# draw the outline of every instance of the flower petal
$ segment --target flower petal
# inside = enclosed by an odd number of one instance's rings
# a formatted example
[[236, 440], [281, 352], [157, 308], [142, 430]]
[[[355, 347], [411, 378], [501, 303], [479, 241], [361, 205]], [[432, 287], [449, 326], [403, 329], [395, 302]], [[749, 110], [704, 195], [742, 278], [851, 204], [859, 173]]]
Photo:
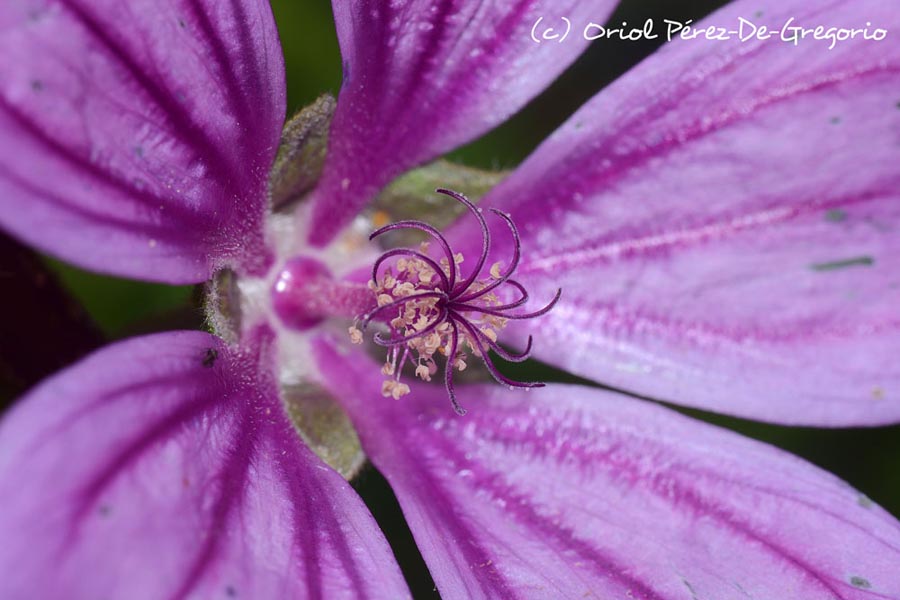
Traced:
[[250, 271], [259, 270], [267, 257], [261, 230], [269, 168], [277, 148], [285, 109], [285, 86], [281, 47], [267, 0], [130, 0], [11, 0], [0, 5], [0, 191], [0, 225], [28, 243], [81, 266], [114, 274], [175, 283], [201, 282], [223, 262]]
[[[575, 60], [588, 43], [574, 25], [591, 19], [603, 22], [618, 2], [614, 0], [518, 0], [511, 2], [492, 0], [405, 0], [387, 3], [380, 0], [334, 1], [333, 7], [344, 64], [344, 79], [330, 132], [327, 162], [316, 193], [310, 237], [313, 244], [325, 245], [384, 185], [407, 169], [438, 156], [474, 138], [504, 121], [544, 88]], [[560, 40], [536, 42], [547, 27], [555, 28]], [[564, 43], [559, 43], [566, 25], [563, 16], [574, 26]]]
[[39, 386], [0, 423], [0, 594], [4, 598], [128, 599], [365, 597], [392, 598], [409, 597], [400, 572], [376, 524], [350, 486], [299, 441], [269, 380], [256, 371], [268, 353], [234, 352], [213, 336], [201, 332], [178, 332], [133, 339], [102, 350]]
[[632, 598], [646, 600], [704, 598], [720, 600], [773, 597], [782, 600], [856, 600], [900, 597], [900, 522], [836, 478], [799, 459], [771, 447], [682, 416], [661, 406], [582, 386], [553, 385], [524, 394], [489, 385], [463, 386], [457, 392], [469, 411], [464, 418], [452, 413], [442, 387], [419, 384], [400, 402], [377, 396], [378, 374], [361, 356], [343, 357], [322, 342], [316, 351], [334, 392], [344, 398], [369, 456], [390, 482], [441, 593], [450, 598]]
[[[510, 212], [522, 229], [523, 258], [517, 278], [545, 302], [562, 286], [562, 301], [549, 315], [529, 324], [538, 358], [610, 385], [678, 403], [767, 421], [821, 425], [879, 424], [900, 421], [900, 317], [900, 89], [900, 44], [857, 39], [829, 47], [808, 37], [796, 47], [773, 40], [757, 43], [685, 41], [669, 44], [582, 108], [484, 201]], [[836, 25], [900, 29], [900, 14], [892, 4], [877, 0], [819, 3], [757, 0], [736, 3], [697, 25], [735, 26], [741, 16], [775, 29], [794, 17], [796, 26]], [[463, 250], [480, 243], [480, 233], [469, 223], [455, 233]], [[499, 231], [495, 251], [512, 254], [509, 237]]]

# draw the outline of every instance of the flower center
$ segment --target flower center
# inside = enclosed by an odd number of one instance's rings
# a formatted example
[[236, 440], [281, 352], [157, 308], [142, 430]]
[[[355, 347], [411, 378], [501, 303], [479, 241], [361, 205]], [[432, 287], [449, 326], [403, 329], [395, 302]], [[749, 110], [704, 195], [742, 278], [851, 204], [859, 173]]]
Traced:
[[[436, 354], [444, 357], [444, 383], [454, 409], [458, 414], [466, 414], [456, 399], [453, 383], [453, 369], [466, 369], [467, 352], [482, 360], [493, 377], [499, 382], [512, 388], [542, 387], [543, 383], [514, 381], [501, 374], [494, 365], [487, 351], [492, 350], [503, 359], [513, 362], [523, 362], [530, 354], [533, 339], [529, 336], [525, 351], [520, 354], [510, 353], [497, 344], [498, 334], [510, 319], [530, 319], [548, 313], [560, 298], [561, 289], [544, 308], [528, 313], [511, 312], [528, 302], [528, 294], [521, 284], [511, 279], [520, 259], [520, 244], [518, 231], [510, 216], [494, 208], [488, 209], [508, 225], [514, 240], [514, 252], [507, 268], [498, 262], [491, 266], [486, 277], [482, 275], [490, 250], [490, 233], [481, 211], [462, 194], [438, 188], [437, 192], [447, 195], [462, 203], [479, 222], [483, 239], [482, 250], [471, 271], [464, 278], [460, 266], [464, 261], [462, 254], [453, 252], [448, 242], [437, 229], [421, 221], [402, 221], [382, 227], [371, 234], [370, 239], [398, 229], [417, 229], [431, 236], [444, 256], [437, 261], [429, 256], [430, 243], [423, 243], [418, 250], [395, 249], [385, 252], [375, 263], [368, 287], [377, 305], [358, 317], [359, 328], [354, 324], [349, 330], [352, 343], [362, 343], [364, 331], [373, 320], [385, 321], [389, 335], [387, 339], [379, 333], [374, 334], [374, 342], [389, 349], [382, 373], [388, 377], [382, 385], [382, 394], [397, 399], [410, 392], [409, 386], [400, 381], [401, 371], [408, 362], [413, 363], [417, 377], [429, 382], [437, 371]], [[513, 302], [503, 303], [497, 293], [502, 285], [512, 288], [518, 296]]]
[[366, 286], [335, 280], [330, 271], [323, 263], [313, 258], [302, 256], [287, 261], [276, 280], [271, 292], [273, 309], [285, 326], [297, 330], [305, 330], [313, 327], [329, 316], [348, 317], [370, 310], [374, 305], [370, 290]]

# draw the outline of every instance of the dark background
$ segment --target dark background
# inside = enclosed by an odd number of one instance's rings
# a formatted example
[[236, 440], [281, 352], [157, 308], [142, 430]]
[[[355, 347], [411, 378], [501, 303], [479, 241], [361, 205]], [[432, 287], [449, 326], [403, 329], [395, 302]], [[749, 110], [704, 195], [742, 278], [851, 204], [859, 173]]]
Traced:
[[[35, 255], [10, 240], [0, 237], [0, 309], [4, 310], [0, 332], [0, 406], [11, 401], [41, 377], [69, 363], [106, 340], [175, 327], [199, 328], [203, 320], [196, 289], [149, 284], [93, 275]], [[452, 159], [483, 168], [511, 168], [517, 164], [587, 99], [654, 50], [658, 42], [615, 42], [603, 40], [594, 43], [587, 53], [552, 86], [513, 119], [476, 142], [451, 154]], [[895, 515], [900, 515], [900, 427], [839, 430], [821, 430], [773, 426], [679, 409], [683, 412], [787, 449], [842, 477]], [[272, 0], [286, 58], [290, 115], [326, 91], [337, 96], [341, 78], [340, 57], [329, 3], [323, 0]], [[437, 597], [432, 582], [408, 532], [391, 491], [378, 472], [369, 466], [354, 483], [385, 531], [417, 598]], [[625, 0], [611, 20], [640, 24], [646, 19], [698, 19], [725, 3], [712, 0]], [[561, 373], [547, 372], [549, 379], [561, 379]]]

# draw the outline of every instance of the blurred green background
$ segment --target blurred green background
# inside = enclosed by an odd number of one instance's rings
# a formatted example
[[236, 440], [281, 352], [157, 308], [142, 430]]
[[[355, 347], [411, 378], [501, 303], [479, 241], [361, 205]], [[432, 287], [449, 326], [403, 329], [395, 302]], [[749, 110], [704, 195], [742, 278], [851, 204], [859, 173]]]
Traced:
[[[654, 49], [656, 42], [621, 42], [599, 41], [549, 89], [512, 120], [476, 142], [451, 154], [454, 160], [486, 168], [507, 168], [515, 166], [548, 134], [587, 99]], [[687, 414], [722, 425], [789, 450], [839, 475], [897, 516], [900, 511], [900, 427], [859, 430], [819, 430], [771, 426], [684, 410]], [[99, 328], [98, 338], [112, 339], [149, 331], [200, 326], [201, 320], [197, 291], [189, 287], [172, 287], [133, 282], [94, 275], [45, 259], [64, 287], [73, 294]], [[290, 115], [326, 91], [337, 96], [341, 78], [340, 59], [329, 2], [322, 0], [273, 0], [286, 60]], [[433, 596], [433, 586], [401, 517], [395, 500], [382, 477], [370, 467], [355, 484], [386, 531], [417, 597]], [[698, 19], [723, 3], [717, 0], [672, 1], [668, 0], [634, 0], [623, 2], [612, 21], [642, 22], [647, 18]], [[7, 382], [0, 390], [8, 399], [22, 390]], [[47, 327], [49, 340], [59, 333], [48, 323], [40, 324]], [[547, 378], [560, 379], [560, 373], [547, 371]], [[76, 357], [78, 346], [72, 346], [67, 356]], [[55, 343], [43, 338], [41, 344]]]

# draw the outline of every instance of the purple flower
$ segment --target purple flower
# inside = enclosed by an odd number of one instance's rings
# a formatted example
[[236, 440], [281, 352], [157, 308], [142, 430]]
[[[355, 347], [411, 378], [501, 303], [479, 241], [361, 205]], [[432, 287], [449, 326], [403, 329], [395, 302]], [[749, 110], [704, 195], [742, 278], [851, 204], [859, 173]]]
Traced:
[[[269, 178], [286, 111], [282, 57], [270, 9], [264, 0], [13, 0], [0, 5], [0, 217], [4, 229], [46, 251], [97, 271], [170, 283], [199, 283], [227, 270], [235, 275], [241, 313], [237, 329], [214, 323], [227, 340], [201, 332], [162, 333], [113, 344], [36, 387], [0, 422], [0, 595], [4, 598], [402, 598], [409, 594], [384, 537], [352, 488], [301, 440], [309, 403], [330, 396], [346, 410], [368, 456], [391, 483], [440, 591], [447, 598], [900, 598], [900, 523], [845, 483], [788, 454], [628, 396], [584, 386], [551, 384], [526, 394], [478, 382], [456, 386], [467, 416], [453, 414], [442, 385], [416, 383], [398, 400], [382, 397], [380, 365], [346, 339], [347, 327], [376, 302], [364, 285], [377, 254], [350, 222], [390, 179], [488, 130], [523, 105], [575, 58], [587, 43], [575, 36], [562, 44], [533, 44], [528, 33], [537, 17], [600, 21], [614, 8], [611, 0], [501, 3], [362, 0], [334, 5], [346, 76], [331, 127], [326, 167], [311, 197], [288, 216], [269, 211]], [[884, 42], [851, 39], [830, 50], [818, 44], [677, 42], [665, 47], [588, 103], [481, 202], [515, 219], [521, 240], [500, 229], [491, 232], [492, 253], [507, 260], [522, 246], [515, 280], [539, 302], [564, 294], [550, 313], [503, 330], [518, 348], [532, 332], [536, 357], [580, 375], [655, 398], [778, 423], [825, 426], [876, 425], [900, 421], [900, 280], [899, 45], [889, 36]], [[708, 19], [715, 26], [751, 14], [758, 25], [872, 23], [895, 32], [900, 16], [890, 0], [809, 2], [736, 2]], [[476, 258], [485, 239], [475, 219], [463, 219], [445, 235], [454, 252]]]

